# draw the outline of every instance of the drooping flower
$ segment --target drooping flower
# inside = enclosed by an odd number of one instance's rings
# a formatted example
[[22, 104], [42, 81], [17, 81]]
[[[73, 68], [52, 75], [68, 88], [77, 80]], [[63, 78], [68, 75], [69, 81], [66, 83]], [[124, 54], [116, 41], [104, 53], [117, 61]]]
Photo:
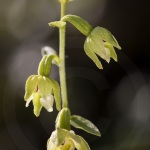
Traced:
[[[84, 44], [84, 48], [85, 52], [89, 58], [93, 60], [93, 61], [99, 69], [101, 69], [103, 68], [101, 63], [98, 58], [97, 55], [108, 62], [109, 64], [110, 58], [113, 58], [116, 62], [117, 60], [117, 55], [114, 49], [114, 47], [121, 49], [121, 48], [118, 43], [114, 36], [111, 33], [111, 32], [106, 29], [102, 27], [95, 27], [93, 30], [93, 28], [87, 21], [80, 17], [75, 15], [71, 15], [71, 14], [69, 15], [65, 15], [61, 20], [61, 24], [64, 22], [69, 22], [77, 28], [80, 32], [86, 36], [86, 40]], [[53, 22], [52, 26], [54, 24]]]
[[34, 114], [38, 117], [43, 106], [49, 112], [53, 111], [53, 103], [55, 98], [56, 106], [57, 110], [59, 110], [61, 109], [60, 92], [60, 88], [58, 83], [54, 80], [48, 77], [47, 77], [40, 75], [32, 75], [27, 79], [26, 84], [26, 90], [24, 98], [26, 102], [26, 107], [28, 107], [30, 102], [33, 101], [34, 109]]
[[84, 49], [89, 58], [91, 58], [95, 64], [96, 64], [98, 68], [102, 69], [103, 68], [101, 63], [98, 58], [97, 55], [101, 57], [101, 58], [105, 60], [109, 63], [111, 57], [112, 58], [116, 61], [117, 61], [117, 55], [114, 49], [114, 47], [121, 49], [121, 48], [118, 43], [114, 36], [106, 29], [101, 27], [97, 27], [93, 29], [87, 37], [84, 45]]
[[70, 130], [72, 131], [64, 130], [66, 129], [57, 128], [56, 130], [52, 132], [51, 136], [48, 141], [47, 144], [47, 150], [76, 150], [74, 149], [81, 150], [90, 150], [90, 148], [86, 141], [81, 137], [75, 134], [74, 131]]

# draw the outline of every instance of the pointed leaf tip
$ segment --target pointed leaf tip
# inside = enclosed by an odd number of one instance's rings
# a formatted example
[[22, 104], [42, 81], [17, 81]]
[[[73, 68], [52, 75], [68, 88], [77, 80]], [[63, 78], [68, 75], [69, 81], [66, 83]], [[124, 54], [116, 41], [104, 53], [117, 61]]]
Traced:
[[72, 118], [71, 119], [70, 122], [73, 127], [81, 129], [89, 133], [97, 136], [101, 136], [101, 134], [97, 127], [90, 121], [80, 116], [74, 115], [70, 117]]

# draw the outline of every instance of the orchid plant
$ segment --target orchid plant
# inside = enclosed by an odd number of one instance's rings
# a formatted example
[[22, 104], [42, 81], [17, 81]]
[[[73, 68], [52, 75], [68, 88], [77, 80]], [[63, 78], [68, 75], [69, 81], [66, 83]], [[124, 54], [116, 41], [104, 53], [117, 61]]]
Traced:
[[[86, 21], [82, 18], [78, 16], [72, 15], [66, 15], [66, 4], [72, 0], [59, 0], [61, 7], [61, 20], [49, 23], [49, 26], [56, 27], [59, 29], [59, 37], [60, 35], [59, 44], [59, 56], [57, 56], [56, 52], [48, 47], [42, 48], [42, 52], [43, 56], [39, 65], [38, 71], [38, 75], [32, 75], [27, 79], [25, 89], [25, 94], [24, 98], [26, 102], [26, 107], [28, 107], [30, 102], [33, 102], [35, 116], [38, 117], [40, 113], [43, 106], [48, 112], [53, 112], [53, 104], [55, 100], [56, 107], [59, 112], [56, 119], [56, 130], [52, 132], [52, 133], [47, 143], [47, 150], [91, 150], [88, 144], [81, 136], [77, 135], [71, 130], [71, 126], [76, 128], [81, 129], [89, 133], [97, 136], [101, 136], [99, 129], [90, 121], [80, 116], [76, 115], [72, 115], [68, 103], [66, 82], [65, 61], [65, 40], [66, 24], [69, 22], [83, 34], [87, 37], [84, 44], [84, 49], [86, 54], [96, 65], [99, 69], [103, 68], [98, 56], [105, 60], [109, 63], [111, 57], [117, 62], [117, 55], [114, 48], [121, 49], [117, 41], [113, 35], [106, 29], [102, 27], [98, 27], [94, 28]], [[53, 64], [57, 65], [59, 69], [60, 80], [60, 84], [56, 81], [50, 77], [52, 63]]]

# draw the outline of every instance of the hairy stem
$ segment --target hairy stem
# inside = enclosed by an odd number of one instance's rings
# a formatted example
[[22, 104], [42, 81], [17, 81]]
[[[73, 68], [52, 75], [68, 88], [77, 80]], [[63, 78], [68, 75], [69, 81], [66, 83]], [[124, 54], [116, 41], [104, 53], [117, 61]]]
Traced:
[[[63, 108], [66, 107], [68, 107], [67, 91], [66, 82], [66, 78], [65, 63], [65, 38], [66, 26], [65, 26], [61, 28], [60, 27], [59, 32], [60, 39], [59, 42], [60, 40], [59, 47], [60, 45], [59, 50], [60, 66], [59, 72], [60, 76], [60, 80], [61, 92], [62, 102]], [[65, 15], [66, 9], [66, 3], [61, 3], [61, 18]]]

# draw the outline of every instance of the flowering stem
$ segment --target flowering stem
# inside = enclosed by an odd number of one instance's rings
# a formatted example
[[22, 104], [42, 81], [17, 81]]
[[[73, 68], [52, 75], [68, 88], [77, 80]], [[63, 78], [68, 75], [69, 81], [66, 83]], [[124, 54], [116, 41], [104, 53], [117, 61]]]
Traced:
[[[66, 82], [66, 78], [65, 63], [65, 38], [66, 26], [65, 26], [61, 28], [60, 27], [59, 32], [60, 39], [59, 42], [60, 40], [59, 47], [60, 45], [59, 50], [60, 66], [59, 70], [60, 78], [61, 93], [62, 101], [63, 108], [66, 107], [68, 107], [67, 91]], [[65, 15], [66, 9], [66, 3], [63, 3], [62, 1], [61, 6], [61, 18]]]

